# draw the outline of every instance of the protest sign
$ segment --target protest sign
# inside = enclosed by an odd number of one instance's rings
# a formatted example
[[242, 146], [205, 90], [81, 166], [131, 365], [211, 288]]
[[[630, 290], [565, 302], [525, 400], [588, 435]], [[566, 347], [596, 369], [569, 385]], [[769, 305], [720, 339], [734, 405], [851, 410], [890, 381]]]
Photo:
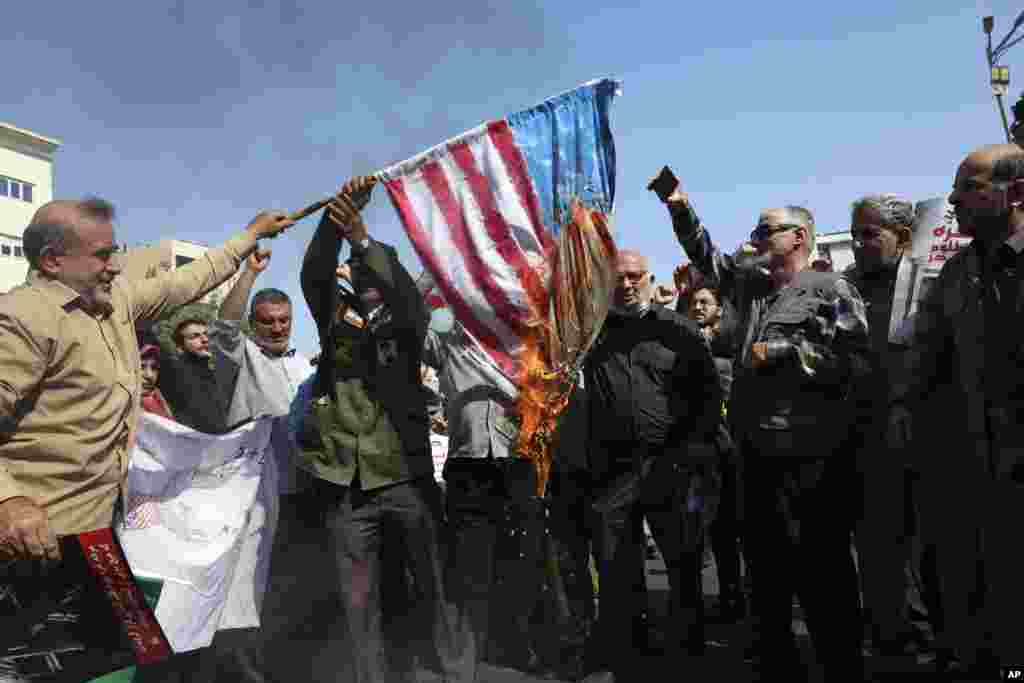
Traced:
[[944, 196], [917, 202], [912, 241], [909, 254], [905, 254], [900, 264], [894, 292], [892, 313], [890, 321], [889, 338], [891, 342], [898, 343], [905, 341], [904, 328], [905, 321], [915, 313], [920, 303], [947, 260], [970, 243], [970, 238], [960, 232], [951, 206]]
[[150, 413], [140, 415], [136, 444], [130, 456], [123, 514], [115, 526], [132, 569], [139, 575], [164, 581], [155, 614], [176, 653], [209, 645], [217, 629], [259, 627], [259, 609], [267, 584], [270, 549], [277, 516], [277, 486], [275, 458], [267, 457], [273, 419], [261, 418], [222, 435], [205, 435]]

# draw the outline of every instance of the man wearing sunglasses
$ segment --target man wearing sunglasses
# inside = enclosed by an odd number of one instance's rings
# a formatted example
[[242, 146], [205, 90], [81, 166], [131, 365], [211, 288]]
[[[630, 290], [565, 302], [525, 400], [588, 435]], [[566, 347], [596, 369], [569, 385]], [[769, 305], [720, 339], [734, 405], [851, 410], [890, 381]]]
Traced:
[[706, 281], [734, 304], [741, 319], [730, 418], [745, 470], [746, 551], [754, 576], [752, 601], [756, 656], [766, 679], [778, 673], [784, 680], [803, 680], [807, 675], [799, 657], [791, 627], [793, 593], [797, 594], [827, 680], [856, 680], [863, 666], [857, 578], [849, 541], [855, 502], [843, 494], [854, 472], [847, 443], [851, 425], [847, 399], [856, 377], [864, 371], [868, 339], [864, 306], [854, 286], [840, 274], [816, 272], [809, 267], [815, 239], [813, 215], [803, 207], [791, 206], [763, 210], [749, 238], [756, 254], [744, 264], [717, 248], [684, 193], [677, 189], [664, 197], [678, 240]]

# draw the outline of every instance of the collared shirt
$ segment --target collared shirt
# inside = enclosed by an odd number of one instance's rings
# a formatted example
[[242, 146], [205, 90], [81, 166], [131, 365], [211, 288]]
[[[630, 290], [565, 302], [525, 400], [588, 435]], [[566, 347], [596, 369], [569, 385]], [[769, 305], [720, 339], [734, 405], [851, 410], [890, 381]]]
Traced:
[[218, 376], [227, 376], [228, 389], [233, 385], [228, 410], [228, 425], [235, 425], [252, 418], [268, 415], [275, 418], [271, 441], [278, 472], [279, 493], [295, 493], [306, 478], [297, 471], [294, 464], [292, 440], [289, 436], [287, 415], [301, 383], [314, 373], [314, 368], [306, 357], [293, 351], [277, 356], [267, 354], [257, 345], [242, 334], [240, 321], [216, 320], [211, 325], [210, 346]]
[[1010, 247], [1013, 251], [1019, 255], [1024, 251], [1024, 231], [1013, 233], [1006, 241], [1005, 244]]
[[63, 284], [35, 274], [30, 282], [0, 296], [0, 442], [0, 501], [19, 496], [28, 497], [47, 511], [51, 527], [58, 536], [111, 526], [114, 505], [127, 469], [127, 454], [140, 404], [141, 368], [135, 325], [158, 318], [167, 311], [194, 300], [231, 276], [253, 244], [252, 237], [243, 233], [180, 269], [149, 279], [130, 281], [122, 277], [114, 280], [111, 315], [97, 316], [83, 311], [78, 294]]
[[511, 416], [518, 394], [512, 382], [478, 350], [457, 321], [452, 330], [444, 334], [428, 329], [422, 362], [438, 371], [440, 392], [447, 398], [446, 411], [449, 441], [448, 457], [505, 458], [511, 455], [519, 431]]

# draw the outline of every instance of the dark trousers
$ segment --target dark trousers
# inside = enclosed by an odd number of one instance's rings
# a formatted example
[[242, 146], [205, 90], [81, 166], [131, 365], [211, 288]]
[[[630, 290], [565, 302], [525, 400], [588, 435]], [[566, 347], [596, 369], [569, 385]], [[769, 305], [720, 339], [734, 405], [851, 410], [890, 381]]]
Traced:
[[825, 667], [826, 680], [856, 679], [862, 665], [858, 580], [851, 550], [851, 530], [855, 499], [850, 491], [855, 471], [850, 460], [839, 454], [824, 458], [805, 458], [780, 455], [776, 445], [745, 442], [743, 448], [745, 459], [745, 554], [752, 568], [752, 627], [765, 674], [782, 671], [792, 674], [798, 662], [792, 626], [793, 595], [798, 596], [819, 662]]
[[447, 462], [445, 471], [449, 537], [449, 597], [455, 605], [459, 680], [469, 683], [480, 680], [480, 664], [485, 658], [521, 668], [529, 665], [533, 654], [530, 620], [537, 605], [543, 579], [544, 507], [536, 492], [536, 470], [531, 462], [517, 458], [500, 459], [454, 458]]
[[[862, 489], [858, 517], [854, 527], [865, 620], [870, 627], [875, 644], [883, 646], [890, 641], [897, 641], [909, 631], [906, 607], [906, 566], [910, 557], [909, 519], [907, 514], [908, 498], [908, 478], [901, 453], [888, 449], [881, 438], [874, 438], [856, 454]], [[875, 430], [878, 437], [884, 437], [880, 424]]]
[[549, 491], [549, 533], [546, 537], [549, 543], [549, 578], [555, 605], [556, 628], [560, 638], [554, 658], [562, 664], [558, 669], [572, 679], [582, 665], [583, 647], [594, 620], [595, 612], [593, 579], [590, 570], [592, 515], [590, 506], [591, 488], [589, 472], [577, 470], [554, 471]]
[[908, 520], [908, 532], [910, 547], [909, 554], [910, 558], [906, 566], [907, 602], [908, 607], [925, 613], [933, 633], [939, 633], [944, 629], [945, 618], [941, 600], [941, 592], [937, 564], [937, 547], [934, 539], [925, 537], [922, 531], [922, 478], [919, 472], [908, 469], [906, 473], [906, 512]]
[[636, 641], [623, 634], [623, 628], [635, 620], [637, 601], [646, 600], [645, 594], [636, 595], [637, 560], [644, 551], [643, 518], [647, 520], [666, 565], [670, 587], [670, 617], [674, 623], [666, 631], [679, 639], [678, 644], [691, 652], [700, 651], [704, 645], [701, 570], [710, 497], [703, 494], [713, 476], [708, 466], [684, 465], [667, 456], [647, 456], [638, 472], [613, 472], [608, 491], [637, 474], [641, 477], [635, 495], [602, 497], [595, 504], [596, 554], [600, 578], [598, 618], [588, 649], [587, 670], [608, 669], [626, 674], [636, 654], [631, 646]]
[[740, 550], [742, 531], [740, 515], [738, 479], [739, 473], [735, 462], [724, 462], [720, 468], [721, 476], [721, 485], [720, 500], [716, 514], [709, 528], [709, 534], [716, 567], [720, 593], [719, 597], [722, 608], [741, 609], [743, 604], [743, 588], [741, 584], [741, 554]]
[[922, 536], [927, 544], [935, 546], [938, 581], [944, 618], [940, 621], [936, 644], [938, 648], [953, 651], [967, 664], [972, 664], [987, 650], [1006, 667], [1024, 662], [1024, 639], [1021, 635], [1020, 615], [1024, 610], [1024, 582], [1021, 578], [1020, 543], [1020, 521], [1024, 516], [1024, 488], [1009, 481], [996, 480], [957, 453], [942, 453], [950, 462], [921, 475]]
[[411, 670], [388, 672], [382, 622], [384, 611], [381, 595], [382, 577], [386, 572], [382, 564], [382, 550], [385, 545], [402, 553], [405, 565], [410, 571], [419, 607], [427, 611], [426, 621], [430, 623], [429, 632], [421, 636], [431, 641], [446, 675], [451, 681], [450, 661], [452, 626], [445, 604], [442, 563], [439, 545], [439, 493], [433, 479], [424, 478], [369, 491], [320, 483], [330, 547], [337, 566], [341, 597], [345, 610], [357, 683], [388, 683], [415, 675]]

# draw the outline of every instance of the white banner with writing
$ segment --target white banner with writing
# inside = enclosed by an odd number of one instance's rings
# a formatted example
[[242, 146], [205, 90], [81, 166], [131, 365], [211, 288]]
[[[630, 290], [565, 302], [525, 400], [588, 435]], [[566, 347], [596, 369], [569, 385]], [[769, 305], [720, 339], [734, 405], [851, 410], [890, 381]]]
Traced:
[[139, 576], [164, 580], [155, 614], [176, 653], [209, 645], [217, 629], [259, 627], [259, 613], [268, 578], [270, 552], [278, 513], [276, 463], [269, 450], [273, 419], [261, 418], [222, 435], [206, 435], [147, 412], [140, 415], [137, 439], [130, 456], [122, 517], [114, 524], [132, 571]]
[[916, 203], [915, 220], [909, 258], [905, 254], [900, 264], [895, 287], [889, 333], [889, 340], [895, 343], [906, 344], [906, 320], [916, 312], [921, 300], [947, 260], [970, 243], [970, 237], [959, 232], [957, 222], [950, 205], [945, 197], [937, 197]]

